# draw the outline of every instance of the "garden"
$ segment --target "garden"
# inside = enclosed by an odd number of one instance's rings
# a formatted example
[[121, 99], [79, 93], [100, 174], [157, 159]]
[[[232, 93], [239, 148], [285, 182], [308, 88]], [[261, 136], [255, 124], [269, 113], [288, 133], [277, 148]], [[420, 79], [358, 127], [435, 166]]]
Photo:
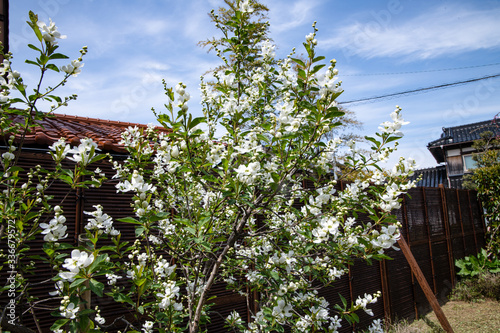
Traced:
[[[190, 115], [190, 88], [181, 83], [164, 83], [165, 110], [153, 110], [160, 126], [129, 127], [120, 135], [125, 157], [119, 159], [103, 151], [90, 137], [73, 142], [62, 137], [50, 146], [50, 164], [26, 168], [21, 166], [26, 137], [42, 123], [76, 100], [76, 95], [57, 96], [57, 89], [80, 75], [88, 48], [82, 47], [78, 58], [72, 60], [57, 51], [63, 38], [54, 22], [44, 23], [31, 11], [28, 22], [34, 37], [28, 46], [36, 56], [25, 61], [40, 70], [37, 84], [29, 86], [11, 65], [12, 53], [3, 53], [1, 86], [1, 137], [5, 140], [1, 158], [0, 200], [3, 286], [0, 325], [3, 331], [22, 332], [44, 331], [38, 324], [37, 310], [50, 311], [52, 332], [203, 332], [213, 318], [214, 288], [221, 285], [245, 301], [249, 316], [234, 311], [224, 317], [225, 330], [235, 332], [338, 332], [357, 325], [361, 316], [373, 315], [372, 307], [383, 298], [379, 291], [350, 295], [337, 292], [335, 304], [323, 297], [321, 291], [349, 275], [352, 264], [391, 261], [386, 251], [395, 251], [402, 227], [394, 211], [401, 207], [405, 194], [416, 185], [410, 179], [416, 162], [403, 158], [391, 169], [383, 169], [380, 164], [396, 151], [405, 123], [401, 108], [397, 107], [374, 135], [365, 137], [368, 153], [353, 141], [343, 142], [329, 134], [343, 124], [339, 120], [344, 114], [335, 101], [342, 92], [335, 61], [317, 54], [316, 25], [312, 26], [302, 45], [303, 58], [293, 49], [285, 59], [275, 59], [275, 47], [266, 37], [267, 23], [253, 20], [254, 2], [236, 0], [224, 15], [212, 12], [213, 20], [223, 37], [211, 44], [221, 61], [221, 68], [201, 78], [202, 117]], [[112, 184], [117, 198], [129, 200], [130, 215], [115, 220], [102, 204], [95, 204], [84, 216], [76, 242], [71, 240], [69, 224], [73, 218], [68, 197]], [[490, 238], [485, 251], [456, 263], [462, 274], [484, 276], [498, 272], [498, 220], [495, 203], [486, 205]], [[37, 268], [49, 272], [51, 289], [44, 297], [33, 293]], [[122, 315], [106, 316], [106, 309], [94, 305], [95, 298], [121, 310]], [[384, 332], [384, 321], [378, 318], [358, 330]], [[342, 149], [345, 154], [341, 176], [332, 172], [337, 166], [336, 154]], [[55, 187], [65, 190], [62, 196], [52, 194]], [[35, 326], [25, 327], [28, 316]], [[478, 187], [480, 197], [486, 191]]]

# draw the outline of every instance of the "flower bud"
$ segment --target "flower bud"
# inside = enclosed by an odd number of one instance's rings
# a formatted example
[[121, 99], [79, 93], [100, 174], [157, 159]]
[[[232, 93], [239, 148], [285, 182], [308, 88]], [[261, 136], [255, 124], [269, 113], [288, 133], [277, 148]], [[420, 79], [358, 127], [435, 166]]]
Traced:
[[173, 146], [171, 151], [170, 153], [173, 158], [177, 158], [179, 154], [179, 150], [177, 146]]

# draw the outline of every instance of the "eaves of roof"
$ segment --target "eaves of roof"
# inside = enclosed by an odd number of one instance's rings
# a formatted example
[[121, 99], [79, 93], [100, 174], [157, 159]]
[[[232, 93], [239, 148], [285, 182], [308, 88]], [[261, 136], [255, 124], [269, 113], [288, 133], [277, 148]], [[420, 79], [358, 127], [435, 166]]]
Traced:
[[445, 162], [445, 156], [442, 148], [452, 146], [470, 144], [474, 141], [480, 139], [483, 132], [490, 131], [496, 136], [500, 136], [500, 123], [495, 117], [494, 119], [485, 121], [462, 125], [453, 127], [444, 128], [440, 138], [428, 143], [427, 147], [438, 163]]
[[500, 135], [500, 122], [495, 119], [485, 121], [447, 128], [443, 127], [443, 132], [440, 138], [436, 140], [432, 141], [428, 143], [428, 147], [433, 147], [468, 142], [472, 142], [481, 138], [481, 133], [487, 131], [491, 131], [495, 135]]
[[[121, 141], [121, 134], [129, 127], [147, 128], [147, 125], [127, 122], [116, 121], [62, 114], [54, 114], [43, 118], [43, 120], [37, 121], [38, 125], [30, 130], [26, 135], [24, 141], [24, 145], [42, 147], [47, 147], [51, 145], [62, 137], [73, 146], [77, 146], [82, 138], [90, 138], [97, 143], [99, 149], [110, 152], [125, 153], [126, 151]], [[158, 126], [157, 129], [164, 132], [168, 132], [168, 130]], [[15, 121], [21, 121], [20, 116], [13, 116]], [[20, 141], [20, 134], [15, 138]]]

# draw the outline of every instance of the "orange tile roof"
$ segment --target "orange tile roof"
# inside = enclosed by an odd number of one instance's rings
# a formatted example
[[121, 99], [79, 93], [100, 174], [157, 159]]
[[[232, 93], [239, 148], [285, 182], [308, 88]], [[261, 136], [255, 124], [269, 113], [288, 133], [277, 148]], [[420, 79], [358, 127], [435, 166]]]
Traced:
[[[37, 126], [26, 135], [24, 143], [26, 145], [47, 146], [51, 145], [62, 137], [66, 138], [67, 142], [74, 146], [79, 144], [81, 138], [90, 138], [95, 141], [100, 149], [105, 151], [126, 152], [123, 145], [120, 144], [121, 138], [121, 133], [130, 126], [135, 126], [146, 129], [147, 125], [141, 124], [100, 119], [61, 114], [53, 114], [53, 116], [46, 117], [41, 121], [37, 122], [42, 126]], [[165, 128], [157, 127], [161, 131], [167, 131]]]

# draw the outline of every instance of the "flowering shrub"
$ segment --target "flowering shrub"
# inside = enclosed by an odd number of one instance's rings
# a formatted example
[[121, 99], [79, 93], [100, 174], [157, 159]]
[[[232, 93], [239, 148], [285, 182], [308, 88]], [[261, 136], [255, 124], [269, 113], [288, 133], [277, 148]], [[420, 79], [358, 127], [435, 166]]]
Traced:
[[[293, 52], [284, 60], [275, 59], [274, 46], [264, 39], [258, 43], [261, 51], [255, 59], [247, 38], [250, 27], [242, 23], [252, 9], [251, 1], [239, 1], [239, 10], [229, 22], [217, 24], [231, 47], [218, 53], [231, 53], [237, 61], [231, 62], [222, 57], [228, 69], [210, 82], [202, 79], [201, 88], [203, 116], [194, 118], [188, 113], [190, 96], [184, 84], [164, 88], [167, 100], [165, 113], [155, 111], [159, 122], [170, 131], [160, 133], [151, 126], [146, 129], [130, 128], [121, 135], [129, 156], [123, 163], [114, 162], [117, 193], [131, 192], [134, 215], [120, 220], [135, 225], [136, 243], [125, 246], [110, 217], [98, 206], [91, 212], [85, 230], [84, 246], [76, 247], [59, 242], [67, 236], [62, 206], [51, 207], [44, 192], [52, 179], [60, 179], [71, 187], [100, 185], [99, 171], [87, 171], [90, 164], [104, 158], [90, 139], [81, 140], [80, 146], [71, 148], [62, 138], [51, 147], [57, 171], [47, 172], [40, 168], [30, 173], [31, 178], [41, 179], [38, 187], [33, 180], [19, 186], [13, 154], [20, 151], [11, 138], [3, 160], [5, 190], [1, 197], [3, 221], [14, 220], [20, 237], [18, 248], [37, 233], [44, 234], [46, 261], [56, 268], [54, 294], [61, 299], [52, 331], [106, 331], [109, 324], [98, 309], [88, 308], [85, 300], [89, 292], [99, 297], [110, 297], [135, 314], [134, 320], [119, 318], [128, 332], [197, 332], [210, 315], [210, 290], [216, 282], [225, 281], [229, 288], [250, 299], [255, 292], [261, 295], [249, 323], [235, 311], [226, 319], [229, 329], [247, 332], [281, 332], [288, 326], [295, 332], [336, 332], [345, 318], [350, 324], [358, 321], [357, 310], [373, 314], [369, 307], [380, 294], [359, 296], [354, 303], [330, 304], [318, 294], [318, 286], [327, 286], [347, 272], [348, 266], [356, 257], [371, 261], [384, 258], [384, 250], [393, 247], [399, 237], [398, 224], [391, 211], [399, 207], [400, 196], [415, 185], [407, 180], [414, 167], [414, 161], [402, 159], [392, 170], [384, 173], [379, 165], [396, 149], [390, 144], [402, 137], [401, 126], [405, 124], [398, 107], [391, 115], [392, 121], [381, 124], [380, 133], [366, 139], [371, 143], [371, 154], [362, 154], [352, 142], [346, 164], [352, 170], [371, 170], [366, 178], [357, 179], [342, 190], [337, 190], [331, 171], [335, 167], [333, 156], [341, 140], [322, 140], [338, 124], [336, 119], [343, 114], [336, 106], [336, 99], [342, 92], [333, 59], [327, 67], [316, 53], [316, 26], [303, 44], [307, 60], [296, 59]], [[31, 15], [31, 25], [43, 48], [31, 47], [42, 53], [34, 64], [41, 68], [43, 76], [47, 69], [65, 72], [63, 82], [82, 68], [81, 58], [60, 69], [48, 62], [64, 57], [55, 53], [56, 39], [62, 37], [52, 23], [47, 27]], [[58, 104], [51, 111], [65, 104], [59, 97], [36, 92], [35, 98], [8, 99], [4, 106], [2, 133], [12, 132], [8, 116], [11, 104], [24, 102], [30, 109], [22, 114], [31, 125], [45, 115], [35, 109], [37, 99], [55, 100]], [[74, 171], [64, 169], [60, 163], [66, 157], [77, 163]], [[54, 218], [48, 223], [38, 223], [41, 213], [53, 212]], [[38, 203], [40, 210], [27, 214], [26, 201]], [[25, 91], [18, 75], [11, 89]], [[111, 237], [114, 246], [101, 246], [103, 237]], [[378, 320], [369, 328], [373, 331], [381, 330]], [[257, 62], [261, 65], [246, 68], [241, 64]], [[90, 175], [91, 180], [79, 181], [81, 175]], [[371, 222], [361, 220], [360, 215], [369, 215]], [[224, 128], [222, 136], [215, 135], [218, 128]], [[117, 284], [119, 279], [127, 280], [129, 285]], [[106, 278], [106, 285], [98, 277]]]
[[[481, 134], [481, 139], [475, 141], [473, 146], [479, 153], [473, 155], [473, 159], [476, 164], [476, 167], [468, 180], [470, 186], [478, 191], [478, 196], [481, 200], [482, 205], [484, 209], [484, 214], [487, 222], [486, 239], [486, 250], [490, 259], [495, 259], [500, 252], [500, 215], [499, 211], [500, 205], [500, 192], [499, 187], [500, 165], [500, 139], [490, 131], [486, 131]], [[493, 122], [498, 126], [495, 115]], [[467, 181], [463, 184], [466, 186]]]

